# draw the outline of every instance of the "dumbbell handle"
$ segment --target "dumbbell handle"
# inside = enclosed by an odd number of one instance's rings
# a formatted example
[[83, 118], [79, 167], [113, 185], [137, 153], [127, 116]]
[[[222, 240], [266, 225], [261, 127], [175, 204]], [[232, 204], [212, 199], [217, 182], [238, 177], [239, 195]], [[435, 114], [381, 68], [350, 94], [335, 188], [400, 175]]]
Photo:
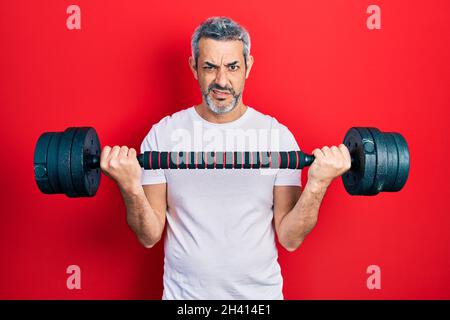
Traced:
[[[313, 155], [306, 154], [301, 151], [288, 151], [274, 152], [270, 151], [248, 152], [186, 152], [148, 151], [137, 156], [140, 166], [146, 170], [159, 169], [242, 169], [255, 169], [264, 168], [281, 169], [285, 168], [296, 169], [301, 169], [312, 164], [315, 158]], [[89, 168], [94, 169], [100, 166], [99, 155], [88, 155], [87, 162]]]

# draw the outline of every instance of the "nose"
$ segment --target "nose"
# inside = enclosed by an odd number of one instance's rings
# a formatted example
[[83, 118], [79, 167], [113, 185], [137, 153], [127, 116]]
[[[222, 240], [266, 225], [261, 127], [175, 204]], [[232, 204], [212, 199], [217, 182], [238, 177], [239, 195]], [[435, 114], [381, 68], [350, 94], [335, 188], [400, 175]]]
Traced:
[[222, 68], [219, 68], [216, 75], [215, 82], [215, 83], [223, 88], [229, 87], [228, 86], [228, 81], [226, 73]]

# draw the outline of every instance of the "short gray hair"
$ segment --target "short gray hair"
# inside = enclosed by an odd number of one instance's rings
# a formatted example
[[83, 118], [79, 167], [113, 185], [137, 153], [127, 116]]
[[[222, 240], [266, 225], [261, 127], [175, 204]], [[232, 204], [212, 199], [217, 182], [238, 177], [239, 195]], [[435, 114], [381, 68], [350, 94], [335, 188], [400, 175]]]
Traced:
[[243, 50], [245, 64], [247, 67], [247, 58], [250, 53], [251, 43], [250, 36], [246, 29], [228, 17], [210, 17], [203, 22], [197, 27], [192, 36], [191, 43], [192, 56], [194, 57], [196, 67], [198, 62], [199, 52], [199, 42], [201, 38], [208, 38], [221, 41], [239, 40], [243, 42], [244, 49]]

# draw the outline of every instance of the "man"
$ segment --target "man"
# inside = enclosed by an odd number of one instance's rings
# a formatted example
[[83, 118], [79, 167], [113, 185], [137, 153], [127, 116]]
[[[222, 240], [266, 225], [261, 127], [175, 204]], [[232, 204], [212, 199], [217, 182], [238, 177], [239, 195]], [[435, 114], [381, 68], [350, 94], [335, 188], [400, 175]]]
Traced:
[[[283, 281], [277, 260], [278, 254], [275, 242], [275, 232], [281, 245], [291, 252], [297, 249], [316, 224], [320, 205], [330, 182], [350, 168], [350, 156], [347, 148], [342, 145], [313, 150], [315, 160], [309, 169], [307, 184], [301, 192], [300, 170], [284, 169], [149, 170], [142, 171], [136, 158], [136, 149], [116, 146], [103, 148], [101, 156], [101, 169], [119, 185], [126, 207], [128, 224], [146, 248], [151, 248], [160, 240], [167, 221], [165, 245], [164, 288], [163, 299], [283, 299], [282, 288]], [[153, 126], [141, 145], [141, 152], [150, 150], [159, 151], [283, 151], [300, 150], [291, 132], [274, 118], [257, 111], [243, 102], [244, 85], [255, 60], [250, 54], [250, 38], [247, 31], [231, 19], [224, 17], [206, 19], [195, 31], [192, 37], [192, 55], [189, 59], [189, 65], [202, 93], [202, 103], [167, 116]]]

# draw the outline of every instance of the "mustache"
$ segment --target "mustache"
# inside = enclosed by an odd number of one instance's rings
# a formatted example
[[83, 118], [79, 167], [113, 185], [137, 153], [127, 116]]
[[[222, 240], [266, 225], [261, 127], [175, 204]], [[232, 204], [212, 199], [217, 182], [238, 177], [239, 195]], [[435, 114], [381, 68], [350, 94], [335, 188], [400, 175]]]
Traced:
[[220, 87], [222, 86], [215, 84], [213, 84], [208, 87], [208, 93], [212, 91], [214, 89], [219, 90], [223, 92], [228, 92], [232, 94], [234, 97], [235, 93], [235, 92], [233, 88], [224, 87]]

